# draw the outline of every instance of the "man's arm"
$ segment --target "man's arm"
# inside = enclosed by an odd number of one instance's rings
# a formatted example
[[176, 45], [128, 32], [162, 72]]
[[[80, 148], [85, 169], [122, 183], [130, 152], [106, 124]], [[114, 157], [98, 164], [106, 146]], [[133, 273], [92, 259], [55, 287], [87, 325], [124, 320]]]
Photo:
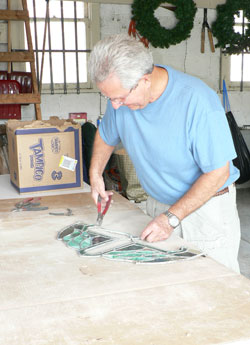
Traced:
[[107, 145], [103, 140], [100, 135], [99, 130], [97, 130], [95, 137], [92, 156], [91, 161], [89, 175], [90, 173], [90, 181], [93, 199], [96, 201], [99, 193], [105, 201], [108, 201], [108, 196], [113, 194], [110, 192], [106, 192], [104, 183], [102, 175], [106, 165], [114, 149], [114, 146]]
[[[169, 211], [177, 216], [181, 220], [193, 212], [207, 202], [210, 198], [214, 196], [216, 192], [220, 189], [227, 180], [229, 176], [229, 161], [224, 167], [214, 170], [208, 173], [205, 173], [199, 177], [193, 185], [184, 196], [169, 208]], [[141, 239], [145, 239], [149, 242], [161, 241], [166, 239], [172, 234], [173, 228], [169, 225], [167, 215], [161, 214], [153, 219], [144, 230], [141, 235]]]

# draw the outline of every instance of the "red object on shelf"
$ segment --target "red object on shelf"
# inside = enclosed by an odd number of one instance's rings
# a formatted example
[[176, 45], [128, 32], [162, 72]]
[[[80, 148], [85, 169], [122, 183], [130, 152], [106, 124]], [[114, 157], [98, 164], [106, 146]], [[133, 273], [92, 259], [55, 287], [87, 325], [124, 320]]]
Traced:
[[20, 93], [32, 93], [32, 79], [31, 72], [18, 72], [13, 71], [15, 72], [8, 73], [7, 78], [9, 80], [15, 80], [18, 82], [19, 82], [21, 89], [20, 88]]
[[0, 80], [7, 80], [8, 79], [8, 75], [7, 71], [0, 71]]
[[73, 113], [69, 113], [69, 118], [72, 119], [76, 122], [81, 123], [79, 124], [84, 124], [87, 120], [87, 113], [85, 112], [75, 113], [71, 112]]
[[83, 119], [87, 120], [87, 114], [86, 112], [83, 112], [79, 113], [69, 113], [69, 118], [72, 119], [76, 119], [80, 120]]
[[9, 73], [6, 71], [4, 71], [0, 70], [0, 80], [14, 80], [18, 82], [19, 82], [21, 89], [20, 88], [20, 93], [32, 93], [33, 88], [32, 85], [32, 76], [31, 72], [13, 71]]
[[[19, 104], [0, 104], [0, 119], [21, 119], [21, 105]], [[19, 94], [21, 89], [20, 85], [17, 81], [11, 80], [0, 80], [0, 94]]]

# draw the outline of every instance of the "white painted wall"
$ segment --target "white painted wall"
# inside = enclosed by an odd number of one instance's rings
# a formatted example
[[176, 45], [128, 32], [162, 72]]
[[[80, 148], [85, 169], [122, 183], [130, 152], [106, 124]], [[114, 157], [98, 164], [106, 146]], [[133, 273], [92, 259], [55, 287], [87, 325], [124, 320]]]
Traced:
[[[68, 118], [70, 112], [87, 112], [88, 121], [89, 120], [96, 124], [97, 117], [101, 114], [100, 101], [100, 97], [99, 93], [85, 93], [83, 94], [74, 94], [46, 95], [42, 95], [41, 100], [41, 107], [42, 119], [46, 120], [51, 116], [57, 116], [60, 118]], [[35, 112], [34, 105], [27, 106], [22, 106], [22, 120], [31, 120], [35, 119]]]
[[[220, 52], [217, 48], [215, 54], [211, 52], [209, 47], [207, 33], [206, 38], [205, 54], [200, 54], [200, 49], [201, 27], [203, 19], [203, 9], [198, 9], [196, 15], [193, 29], [190, 38], [175, 46], [172, 46], [168, 49], [152, 48], [154, 58], [156, 63], [163, 63], [200, 78], [219, 93]], [[41, 110], [43, 119], [48, 119], [52, 114], [63, 118], [68, 118], [68, 112], [88, 112], [88, 118], [95, 123], [98, 116], [105, 111], [105, 101], [101, 99], [99, 93], [86, 93], [78, 95], [73, 94], [61, 95], [42, 95], [42, 99]], [[131, 18], [129, 5], [113, 5], [100, 4], [101, 34], [102, 38], [108, 35], [121, 32], [127, 32], [129, 23]], [[229, 97], [232, 111], [239, 126], [250, 125], [250, 91], [242, 92], [229, 92]], [[160, 15], [160, 22], [166, 25], [166, 16], [168, 16], [168, 23], [175, 24], [173, 13], [164, 9], [157, 9], [157, 16]], [[25, 120], [31, 120], [35, 118], [34, 105], [22, 107], [22, 118]], [[210, 23], [215, 19], [216, 11], [212, 9], [208, 11], [208, 22]]]

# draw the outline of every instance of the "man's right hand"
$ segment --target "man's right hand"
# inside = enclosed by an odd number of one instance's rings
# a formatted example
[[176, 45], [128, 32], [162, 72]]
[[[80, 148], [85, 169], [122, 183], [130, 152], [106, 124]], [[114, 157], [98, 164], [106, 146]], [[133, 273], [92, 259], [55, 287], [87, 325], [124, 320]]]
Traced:
[[92, 176], [91, 179], [90, 184], [91, 182], [91, 195], [96, 205], [97, 203], [98, 196], [99, 194], [104, 202], [105, 200], [105, 204], [108, 200], [110, 195], [114, 195], [112, 191], [105, 191], [105, 186], [104, 181], [102, 175], [101, 177], [96, 175], [97, 176]]

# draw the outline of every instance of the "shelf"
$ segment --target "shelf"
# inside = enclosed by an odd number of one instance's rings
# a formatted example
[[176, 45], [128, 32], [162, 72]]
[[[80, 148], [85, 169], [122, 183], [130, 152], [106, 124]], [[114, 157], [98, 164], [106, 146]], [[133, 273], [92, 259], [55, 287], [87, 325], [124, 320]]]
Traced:
[[[41, 108], [40, 110], [41, 97], [38, 88], [35, 69], [35, 60], [33, 51], [31, 34], [29, 20], [29, 13], [27, 7], [27, 0], [21, 0], [22, 4], [23, 10], [10, 10], [10, 2], [8, 2], [8, 10], [0, 10], [0, 20], [8, 21], [8, 52], [0, 52], [0, 62], [8, 62], [8, 70], [10, 73], [10, 64], [13, 62], [23, 62], [30, 63], [30, 65], [32, 80], [33, 93], [6, 94], [0, 94], [0, 104], [17, 104], [21, 105], [26, 104], [34, 104], [35, 107], [36, 117], [37, 120], [41, 120]], [[15, 51], [11, 51], [11, 44], [10, 27], [11, 21], [23, 21], [25, 25], [28, 46], [28, 50]]]
[[0, 19], [3, 20], [22, 20], [24, 21], [29, 20], [28, 11], [26, 10], [0, 10]]
[[29, 93], [31, 94], [25, 93], [27, 94], [0, 94], [0, 104], [39, 104], [41, 103], [41, 99], [40, 94]]
[[32, 52], [0, 52], [0, 62], [34, 62], [34, 53]]

